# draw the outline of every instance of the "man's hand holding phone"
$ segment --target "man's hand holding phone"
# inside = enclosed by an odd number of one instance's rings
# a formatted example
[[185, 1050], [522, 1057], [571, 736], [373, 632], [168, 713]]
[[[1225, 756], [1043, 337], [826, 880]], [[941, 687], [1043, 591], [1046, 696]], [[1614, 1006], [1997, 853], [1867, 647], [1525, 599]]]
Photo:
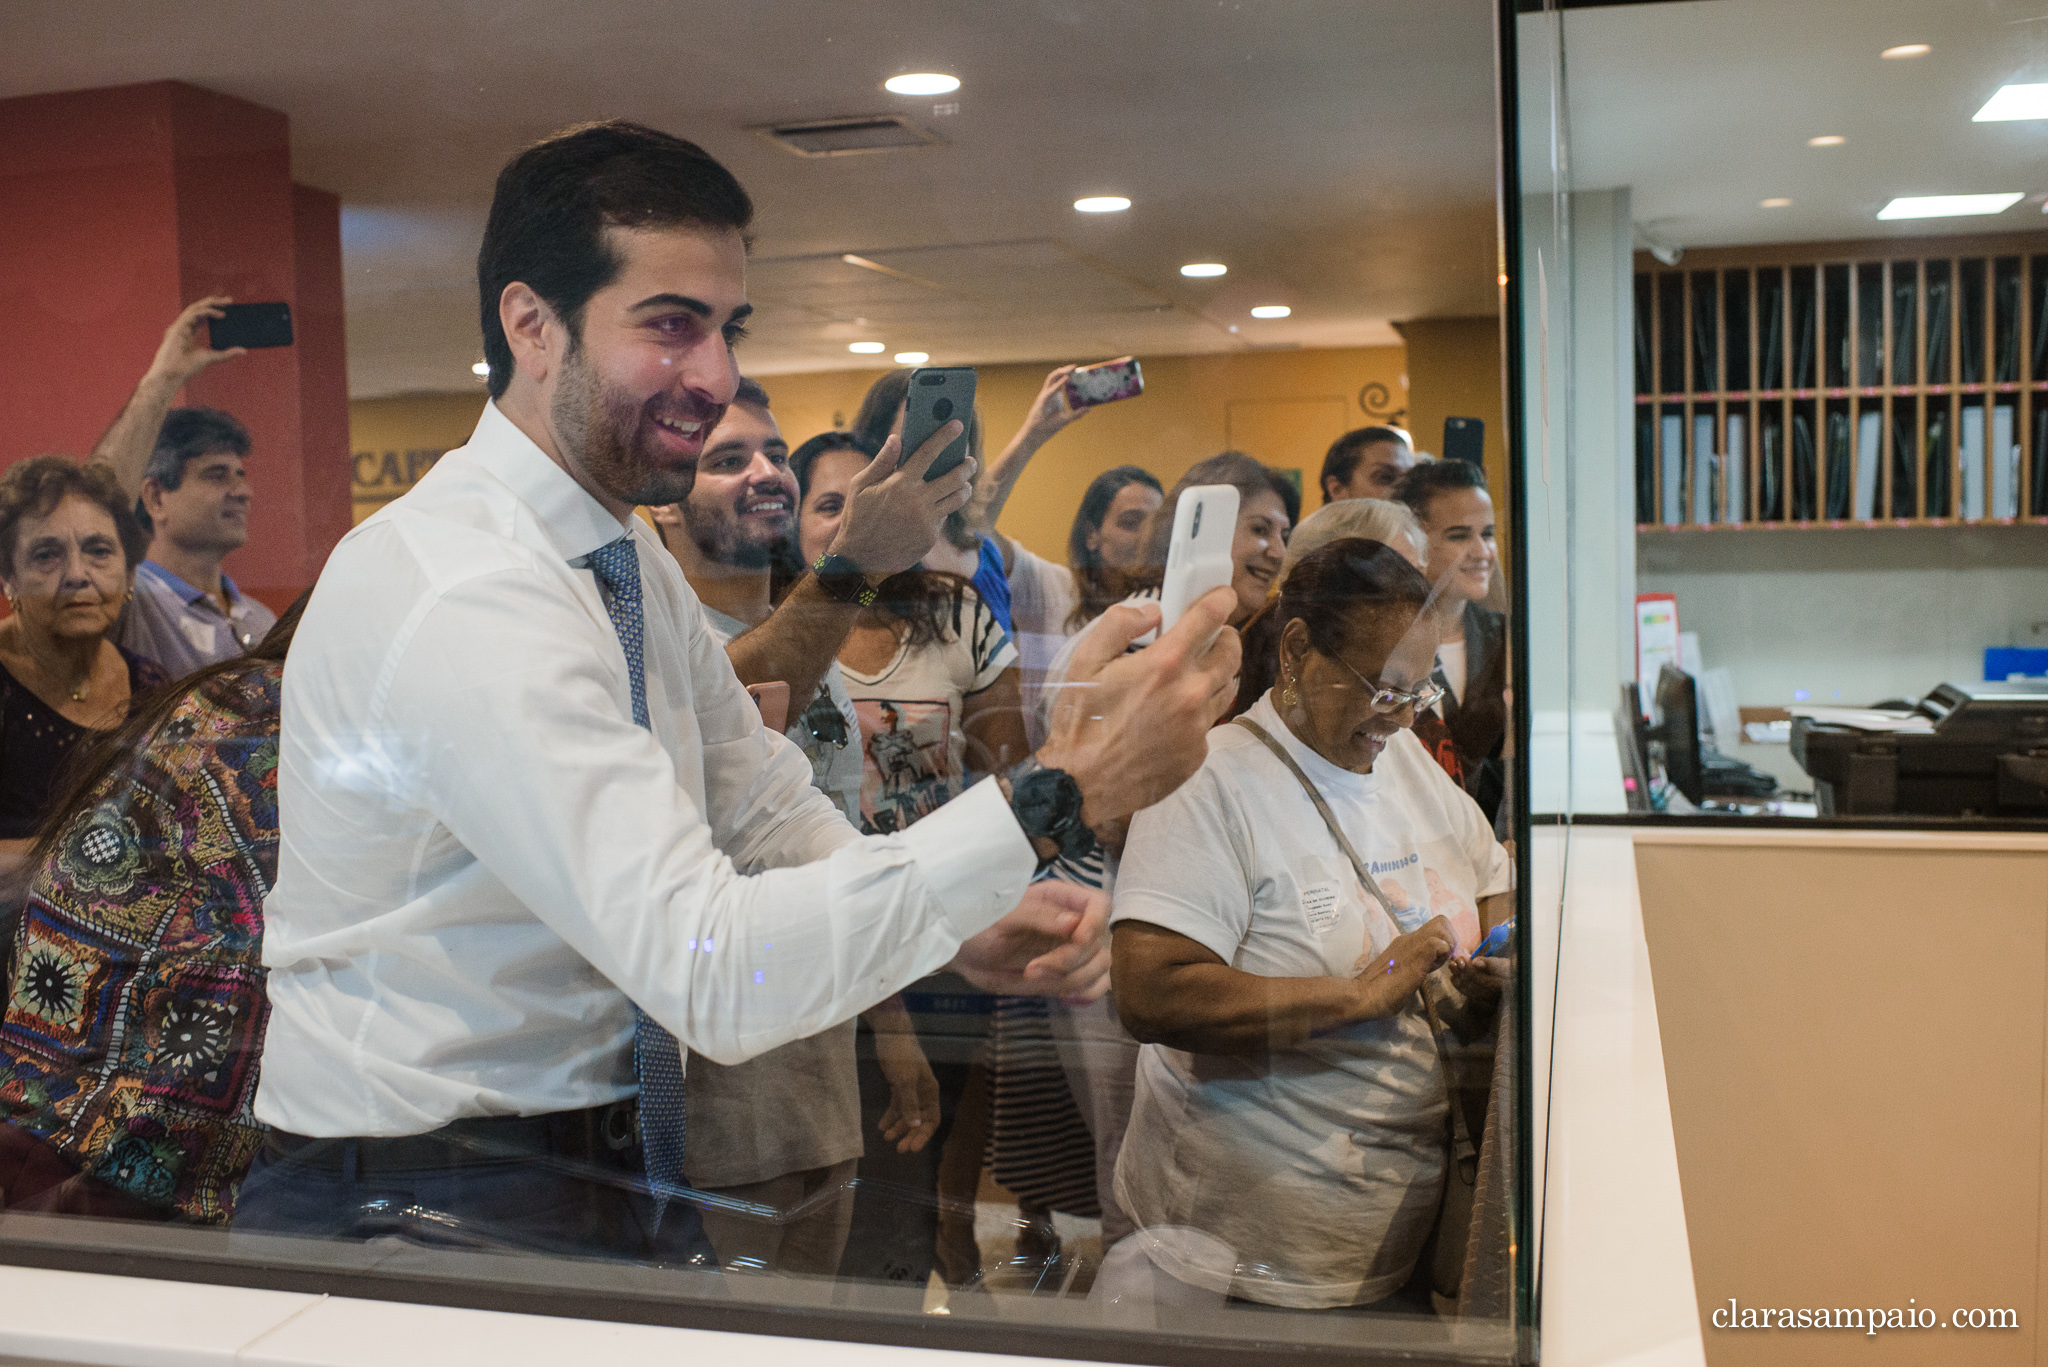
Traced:
[[1169, 795], [1198, 770], [1207, 753], [1207, 733], [1233, 700], [1242, 648], [1237, 633], [1226, 625], [1237, 604], [1234, 592], [1222, 587], [1192, 603], [1176, 625], [1145, 650], [1127, 653], [1132, 642], [1159, 627], [1160, 609], [1154, 604], [1120, 604], [1109, 609], [1076, 648], [1071, 667], [1052, 709], [1048, 739], [1036, 755], [1044, 766], [1069, 772], [1082, 792], [1084, 821], [1108, 844], [1117, 845], [1129, 816]]
[[189, 305], [167, 329], [145, 380], [156, 380], [176, 390], [209, 366], [246, 355], [246, 348], [213, 349], [207, 329], [210, 321], [225, 316], [225, 307], [233, 302], [231, 296], [208, 296]]
[[860, 567], [874, 581], [911, 568], [931, 550], [946, 516], [967, 503], [977, 466], [971, 457], [936, 478], [926, 479], [933, 462], [966, 430], [958, 419], [945, 423], [906, 459], [901, 459], [901, 438], [891, 435], [878, 455], [854, 477], [840, 528], [829, 549]]

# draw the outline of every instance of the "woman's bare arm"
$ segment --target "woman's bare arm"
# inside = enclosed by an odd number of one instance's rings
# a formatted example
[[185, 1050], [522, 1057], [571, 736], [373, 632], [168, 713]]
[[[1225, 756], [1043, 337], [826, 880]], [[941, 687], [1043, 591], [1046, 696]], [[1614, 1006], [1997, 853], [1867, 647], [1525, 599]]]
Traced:
[[1002, 670], [990, 687], [963, 697], [962, 731], [966, 739], [966, 765], [972, 775], [1001, 774], [1030, 755], [1023, 717], [1020, 669], [1014, 664]]
[[1116, 924], [1113, 934], [1113, 989], [1122, 1023], [1138, 1040], [1192, 1052], [1236, 1056], [1256, 1056], [1301, 1045], [1318, 1034], [1348, 1023], [1394, 1015], [1404, 1008], [1426, 975], [1450, 956], [1452, 935], [1448, 922], [1439, 916], [1417, 931], [1398, 938], [1357, 977], [1269, 978], [1236, 970], [1195, 940], [1156, 925], [1131, 919]]

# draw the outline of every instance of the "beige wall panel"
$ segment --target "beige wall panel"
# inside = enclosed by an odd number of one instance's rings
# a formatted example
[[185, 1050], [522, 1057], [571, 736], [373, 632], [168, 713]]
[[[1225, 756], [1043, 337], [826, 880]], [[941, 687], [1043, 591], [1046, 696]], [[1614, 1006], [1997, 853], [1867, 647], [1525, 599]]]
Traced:
[[1729, 1304], [1775, 1308], [1934, 1307], [1938, 1321], [1960, 1306], [2017, 1310], [2018, 1330], [1820, 1331], [1703, 1329], [1709, 1363], [2016, 1364], [2039, 1360], [2038, 1316], [2048, 1304], [2042, 1264], [2044, 981], [2048, 981], [2048, 858], [2038, 853], [1637, 844], [1637, 864], [1701, 1316]]

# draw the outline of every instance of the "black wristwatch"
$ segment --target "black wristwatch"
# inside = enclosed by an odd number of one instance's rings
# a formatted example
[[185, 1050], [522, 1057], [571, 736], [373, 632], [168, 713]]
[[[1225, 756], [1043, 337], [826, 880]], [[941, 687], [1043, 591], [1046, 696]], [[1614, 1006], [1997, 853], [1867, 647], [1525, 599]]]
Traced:
[[1083, 796], [1075, 780], [1064, 770], [1044, 768], [1031, 759], [1013, 771], [1010, 805], [1027, 838], [1054, 841], [1058, 854], [1039, 860], [1041, 870], [1058, 857], [1077, 862], [1096, 849], [1098, 841], [1082, 817]]
[[827, 551], [819, 556], [810, 568], [821, 588], [831, 597], [844, 604], [861, 607], [871, 606], [877, 595], [863, 571], [846, 557]]

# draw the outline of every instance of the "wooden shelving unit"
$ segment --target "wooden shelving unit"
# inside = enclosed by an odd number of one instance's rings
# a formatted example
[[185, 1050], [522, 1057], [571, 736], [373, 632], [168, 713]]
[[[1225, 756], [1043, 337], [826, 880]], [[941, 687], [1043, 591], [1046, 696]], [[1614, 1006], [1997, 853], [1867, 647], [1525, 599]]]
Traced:
[[1659, 531], [2048, 522], [2048, 230], [2007, 235], [1905, 239], [1689, 251], [1675, 268], [1638, 252], [1634, 282], [1635, 444], [1638, 530]]

